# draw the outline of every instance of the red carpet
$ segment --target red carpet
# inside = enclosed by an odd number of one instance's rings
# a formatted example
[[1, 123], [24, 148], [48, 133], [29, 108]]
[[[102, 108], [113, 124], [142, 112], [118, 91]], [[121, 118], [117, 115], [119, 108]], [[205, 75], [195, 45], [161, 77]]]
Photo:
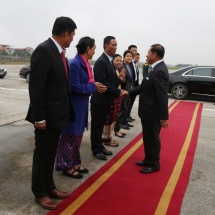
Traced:
[[189, 180], [191, 170], [197, 142], [201, 116], [202, 104], [191, 102], [174, 101], [169, 108], [170, 116], [168, 129], [162, 129], [161, 134], [162, 147], [161, 150], [161, 167], [160, 171], [149, 174], [141, 174], [139, 171], [140, 167], [135, 165], [135, 161], [143, 159], [142, 135], [140, 134], [122, 150], [111, 160], [81, 185], [71, 194], [70, 198], [61, 202], [57, 210], [48, 212], [48, 215], [69, 215], [73, 214], [78, 215], [155, 215], [166, 215], [164, 214], [175, 215], [180, 214], [180, 210], [185, 191]]

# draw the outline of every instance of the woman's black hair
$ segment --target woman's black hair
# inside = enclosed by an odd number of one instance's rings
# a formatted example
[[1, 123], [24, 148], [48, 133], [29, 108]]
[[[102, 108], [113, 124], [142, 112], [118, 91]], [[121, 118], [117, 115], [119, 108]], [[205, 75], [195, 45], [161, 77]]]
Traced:
[[123, 57], [119, 54], [115, 54], [114, 53], [113, 57], [112, 61], [113, 60], [117, 57], [121, 57], [121, 58]]
[[133, 53], [131, 51], [127, 50], [123, 53], [123, 57], [125, 58], [125, 57], [129, 52], [132, 56], [133, 58]]
[[95, 45], [95, 40], [92, 38], [86, 36], [86, 37], [81, 38], [76, 46], [77, 50], [78, 53], [80, 54], [84, 54], [87, 50], [88, 47], [91, 48]]

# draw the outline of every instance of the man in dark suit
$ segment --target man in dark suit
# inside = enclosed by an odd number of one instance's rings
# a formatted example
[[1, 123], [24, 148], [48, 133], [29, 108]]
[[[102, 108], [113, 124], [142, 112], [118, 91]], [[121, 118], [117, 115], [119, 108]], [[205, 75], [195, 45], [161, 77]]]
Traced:
[[[136, 64], [135, 59], [137, 55], [137, 46], [135, 45], [130, 45], [127, 49], [133, 53], [133, 59], [131, 63], [130, 64], [131, 70], [132, 68], [132, 73], [133, 75], [132, 74], [134, 84], [134, 88], [135, 87], [139, 86], [139, 71], [137, 66], [137, 62]], [[131, 96], [130, 98], [130, 102], [128, 107], [127, 116], [128, 125], [130, 125], [129, 122], [134, 122], [132, 121], [136, 120], [131, 117], [131, 111], [136, 98], [136, 96]], [[130, 127], [134, 127], [132, 126], [134, 125], [130, 126]]]
[[103, 93], [94, 92], [91, 98], [91, 148], [93, 155], [98, 159], [103, 160], [107, 160], [106, 155], [112, 155], [112, 153], [106, 149], [102, 143], [102, 139], [103, 127], [107, 118], [110, 108], [114, 101], [114, 98], [124, 94], [125, 91], [118, 89], [119, 84], [121, 84], [121, 79], [117, 75], [112, 64], [112, 58], [116, 51], [117, 47], [117, 42], [114, 36], [108, 36], [104, 38], [104, 42], [103, 46], [104, 48], [104, 53], [99, 57], [95, 63], [94, 68], [94, 77], [95, 81], [99, 82], [106, 86], [107, 90]]
[[26, 119], [35, 125], [35, 148], [33, 157], [32, 174], [32, 191], [35, 196], [35, 201], [42, 207], [49, 210], [58, 208], [56, 204], [50, 197], [58, 199], [68, 198], [69, 194], [65, 192], [57, 190], [53, 178], [53, 171], [56, 152], [58, 141], [62, 128], [66, 126], [69, 121], [74, 119], [74, 113], [69, 99], [68, 82], [68, 68], [64, 54], [64, 49], [69, 47], [75, 34], [76, 25], [73, 20], [67, 17], [58, 17], [55, 21], [52, 31], [52, 35], [49, 39], [37, 46], [32, 55], [31, 60], [29, 90], [30, 101], [29, 110]]
[[159, 136], [161, 128], [168, 128], [168, 95], [167, 95], [169, 76], [168, 70], [163, 60], [165, 50], [163, 46], [159, 44], [153, 44], [150, 48], [146, 57], [147, 57], [148, 62], [151, 66], [148, 73], [139, 86], [129, 91], [129, 96], [140, 94], [139, 101], [139, 108], [138, 113], [141, 120], [143, 132], [143, 139], [144, 145], [145, 157], [143, 161], [139, 161], [135, 164], [142, 166], [146, 166], [139, 171], [142, 173], [149, 173], [160, 170], [160, 154], [161, 144]]

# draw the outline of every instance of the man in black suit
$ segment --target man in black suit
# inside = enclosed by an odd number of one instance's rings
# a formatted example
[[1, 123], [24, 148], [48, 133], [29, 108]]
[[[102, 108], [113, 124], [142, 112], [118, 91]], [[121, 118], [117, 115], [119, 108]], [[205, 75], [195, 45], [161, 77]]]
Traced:
[[[133, 53], [133, 59], [131, 63], [130, 62], [130, 66], [132, 70], [134, 86], [135, 87], [139, 86], [139, 71], [137, 66], [137, 62], [136, 64], [135, 59], [137, 55], [137, 46], [135, 45], [130, 45], [127, 49]], [[129, 123], [129, 122], [133, 122], [135, 119], [131, 117], [131, 111], [136, 98], [136, 96], [131, 96], [130, 98], [130, 102], [128, 107], [127, 116], [128, 125], [130, 125], [130, 127], [134, 127], [133, 126], [133, 125], [131, 126]]]
[[167, 95], [169, 76], [168, 70], [163, 60], [165, 50], [163, 46], [159, 44], [153, 44], [150, 48], [146, 57], [147, 57], [148, 62], [151, 66], [148, 73], [139, 86], [129, 91], [129, 96], [140, 94], [139, 101], [139, 106], [138, 113], [141, 120], [143, 132], [143, 139], [144, 145], [145, 157], [143, 161], [139, 161], [135, 164], [142, 166], [146, 166], [139, 171], [142, 173], [149, 173], [160, 170], [160, 154], [161, 144], [159, 136], [161, 128], [168, 128], [168, 95]]
[[94, 75], [95, 81], [99, 82], [106, 86], [107, 90], [103, 93], [94, 92], [91, 98], [91, 148], [93, 155], [97, 158], [101, 160], [107, 160], [106, 155], [112, 155], [112, 153], [106, 149], [102, 143], [102, 139], [103, 127], [107, 118], [108, 113], [114, 101], [114, 98], [124, 94], [125, 91], [118, 89], [119, 84], [121, 84], [121, 79], [118, 77], [112, 64], [112, 58], [116, 51], [117, 47], [117, 42], [114, 36], [108, 36], [104, 38], [104, 45], [103, 43], [104, 53], [96, 60], [94, 67]]
[[76, 25], [73, 20], [67, 17], [58, 17], [55, 21], [52, 31], [52, 37], [39, 45], [37, 47], [33, 53], [31, 59], [29, 90], [30, 101], [29, 110], [26, 119], [35, 125], [35, 148], [33, 157], [32, 174], [32, 191], [35, 196], [35, 201], [42, 207], [49, 210], [56, 209], [57, 205], [50, 197], [58, 199], [64, 199], [69, 197], [68, 193], [58, 190], [55, 185], [53, 178], [53, 171], [56, 152], [58, 141], [62, 128], [66, 126], [69, 121], [74, 119], [74, 113], [69, 99], [68, 82], [68, 68], [64, 54], [64, 49], [69, 47], [75, 34]]

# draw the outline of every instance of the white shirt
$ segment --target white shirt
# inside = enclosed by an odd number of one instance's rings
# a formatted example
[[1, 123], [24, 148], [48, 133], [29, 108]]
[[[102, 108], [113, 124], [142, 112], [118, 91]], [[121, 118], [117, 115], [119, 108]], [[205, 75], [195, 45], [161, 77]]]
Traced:
[[50, 37], [50, 38], [55, 44], [58, 49], [60, 54], [62, 54], [60, 53], [64, 50], [63, 49], [54, 39], [55, 38]]
[[159, 63], [163, 61], [163, 59], [158, 61], [157, 61], [151, 65], [152, 70], [158, 63]]
[[135, 74], [135, 81], [137, 81], [137, 77], [136, 64], [132, 58], [132, 63], [134, 68]]
[[111, 62], [113, 58], [109, 56], [109, 55], [104, 52], [104, 53], [108, 58], [110, 61]]

